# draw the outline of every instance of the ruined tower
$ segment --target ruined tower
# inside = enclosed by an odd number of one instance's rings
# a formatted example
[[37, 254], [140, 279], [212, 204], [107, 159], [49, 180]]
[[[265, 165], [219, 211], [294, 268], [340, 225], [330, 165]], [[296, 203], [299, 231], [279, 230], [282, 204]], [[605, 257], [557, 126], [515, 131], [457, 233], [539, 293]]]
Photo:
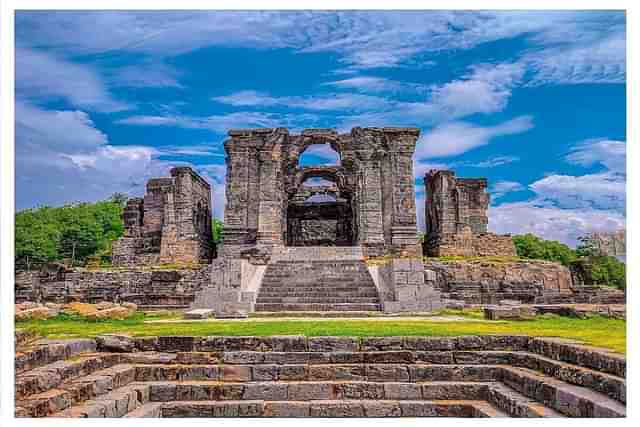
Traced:
[[515, 248], [509, 235], [502, 236], [487, 232], [488, 222], [487, 210], [491, 199], [486, 190], [488, 181], [484, 178], [456, 178], [454, 171], [444, 170], [433, 170], [426, 174], [424, 179], [426, 195], [425, 200], [425, 216], [426, 234], [424, 244], [425, 253], [429, 256], [486, 256], [490, 255], [515, 256]]
[[123, 213], [124, 227], [124, 236], [113, 243], [113, 265], [118, 266], [126, 266], [180, 263], [206, 263], [211, 260], [214, 249], [212, 234], [211, 203], [211, 187], [206, 181], [189, 167], [177, 167], [170, 170], [171, 177], [150, 179], [144, 197], [129, 199]]

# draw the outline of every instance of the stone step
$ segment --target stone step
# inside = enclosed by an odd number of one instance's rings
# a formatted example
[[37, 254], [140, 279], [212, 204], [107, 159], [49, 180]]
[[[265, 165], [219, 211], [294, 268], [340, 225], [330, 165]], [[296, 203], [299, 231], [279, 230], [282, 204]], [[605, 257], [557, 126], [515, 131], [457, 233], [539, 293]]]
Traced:
[[266, 311], [272, 312], [279, 311], [381, 311], [381, 304], [366, 304], [348, 303], [344, 304], [340, 303], [334, 304], [306, 304], [271, 303], [269, 304], [255, 304], [255, 312]]
[[312, 318], [365, 318], [370, 317], [381, 312], [359, 311], [283, 311], [281, 312], [258, 312], [252, 313], [250, 317], [255, 318], [268, 318], [272, 317], [283, 318], [303, 318], [307, 317]]
[[269, 289], [260, 292], [260, 297], [271, 297], [275, 298], [292, 296], [290, 297], [329, 297], [338, 295], [341, 297], [377, 297], [378, 293], [375, 289], [371, 290], [349, 291], [338, 291], [339, 295], [334, 291], [326, 291], [322, 290], [312, 291], [300, 291], [296, 290], [288, 291]]
[[361, 285], [355, 285], [351, 287], [347, 286], [320, 286], [316, 287], [308, 286], [299, 286], [287, 284], [288, 285], [266, 285], [261, 287], [260, 293], [310, 293], [329, 294], [338, 292], [348, 294], [370, 293], [377, 292], [376, 288], [372, 285], [371, 286]]
[[100, 370], [111, 367], [121, 362], [120, 354], [88, 354], [75, 360], [61, 360], [17, 375], [15, 381], [15, 395], [16, 399], [24, 399], [32, 395], [45, 392], [55, 388], [64, 382], [85, 376]]
[[[234, 359], [234, 364], [208, 365], [137, 365], [135, 372], [135, 381], [184, 381], [213, 380], [225, 382], [284, 381], [332, 381], [337, 380], [386, 382], [467, 381], [480, 382], [493, 381], [500, 378], [502, 366], [476, 365], [442, 365], [427, 363], [413, 363], [407, 355], [401, 353], [390, 352], [379, 356], [372, 353], [370, 359], [377, 363], [363, 363], [360, 357], [358, 363], [345, 363], [340, 361], [341, 355], [337, 352], [330, 364], [309, 364], [305, 363], [283, 364], [274, 364], [260, 363], [260, 359], [255, 360], [245, 359], [244, 364], [238, 364], [241, 358]], [[344, 358], [349, 361], [354, 359], [348, 355]]]
[[601, 393], [596, 392], [588, 388], [569, 384], [526, 368], [512, 367], [503, 367], [501, 380], [504, 384], [528, 397], [533, 399], [565, 415], [572, 417], [606, 418], [613, 417], [626, 417], [626, 407], [619, 402]]
[[294, 303], [315, 304], [354, 303], [360, 303], [358, 304], [367, 303], [378, 304], [380, 300], [376, 297], [367, 297], [355, 296], [345, 297], [338, 295], [334, 298], [323, 296], [306, 296], [300, 297], [296, 296], [274, 297], [260, 295], [256, 301], [258, 303], [262, 303], [266, 304], [273, 303]]
[[15, 372], [20, 373], [48, 364], [76, 356], [82, 353], [96, 352], [96, 344], [94, 340], [88, 339], [58, 340], [43, 339], [37, 341], [33, 344], [20, 349], [16, 352], [15, 359]]
[[500, 383], [495, 383], [488, 386], [488, 390], [487, 399], [490, 404], [498, 408], [511, 416], [520, 418], [524, 417], [529, 418], [561, 418], [566, 416], [543, 405], [536, 401], [526, 397], [507, 386]]
[[36, 417], [43, 417], [67, 409], [72, 405], [81, 403], [91, 399], [100, 399], [111, 390], [120, 389], [127, 386], [135, 380], [135, 370], [133, 366], [124, 364], [97, 371], [90, 375], [84, 376], [61, 385], [56, 389], [51, 389], [45, 392], [33, 394], [23, 399], [16, 400], [16, 406], [23, 408], [26, 412], [25, 416]]

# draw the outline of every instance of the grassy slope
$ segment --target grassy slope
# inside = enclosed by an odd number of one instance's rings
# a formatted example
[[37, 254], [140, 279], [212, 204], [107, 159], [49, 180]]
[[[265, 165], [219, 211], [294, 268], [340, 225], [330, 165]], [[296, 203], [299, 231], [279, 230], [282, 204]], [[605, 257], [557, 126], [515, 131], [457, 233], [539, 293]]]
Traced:
[[626, 349], [626, 322], [622, 320], [594, 317], [587, 319], [576, 319], [563, 317], [541, 318], [530, 321], [493, 321], [489, 322], [467, 321], [436, 322], [427, 320], [331, 320], [271, 320], [255, 319], [244, 321], [188, 322], [176, 323], [143, 323], [143, 320], [153, 317], [138, 314], [127, 320], [92, 322], [79, 319], [63, 319], [57, 318], [41, 321], [16, 322], [16, 327], [30, 329], [42, 336], [51, 337], [90, 337], [103, 333], [127, 333], [137, 336], [178, 335], [232, 335], [236, 336], [255, 335], [260, 336], [281, 335], [332, 336], [448, 336], [465, 335], [520, 334], [534, 336], [551, 336], [575, 339], [595, 346], [604, 347], [623, 353]]

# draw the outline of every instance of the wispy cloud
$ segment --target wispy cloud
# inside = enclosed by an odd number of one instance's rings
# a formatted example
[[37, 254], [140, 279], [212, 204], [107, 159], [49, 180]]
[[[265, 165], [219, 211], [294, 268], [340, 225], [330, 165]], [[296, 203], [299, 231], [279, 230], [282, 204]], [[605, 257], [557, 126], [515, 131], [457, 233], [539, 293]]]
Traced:
[[525, 189], [525, 188], [521, 183], [513, 181], [502, 180], [498, 181], [489, 188], [489, 192], [492, 194], [494, 199], [500, 198], [509, 193], [514, 192], [521, 191]]
[[516, 118], [492, 127], [483, 127], [462, 122], [453, 122], [444, 124], [435, 128], [421, 136], [416, 153], [416, 158], [421, 160], [426, 159], [447, 157], [461, 154], [475, 148], [488, 144], [490, 140], [497, 137], [525, 132], [533, 127], [533, 119], [529, 116], [521, 116]]
[[290, 96], [276, 97], [255, 91], [247, 90], [223, 96], [214, 97], [213, 100], [224, 104], [235, 106], [266, 107], [273, 107], [275, 106], [320, 111], [359, 111], [386, 108], [390, 105], [390, 101], [384, 98], [366, 95], [345, 93], [339, 93], [306, 97]]
[[51, 99], [62, 98], [74, 106], [91, 110], [106, 112], [122, 111], [131, 108], [126, 103], [115, 100], [109, 92], [104, 82], [95, 70], [88, 66], [79, 65], [38, 50], [18, 47], [15, 54], [16, 62], [16, 95], [23, 99], [38, 101], [46, 101]]

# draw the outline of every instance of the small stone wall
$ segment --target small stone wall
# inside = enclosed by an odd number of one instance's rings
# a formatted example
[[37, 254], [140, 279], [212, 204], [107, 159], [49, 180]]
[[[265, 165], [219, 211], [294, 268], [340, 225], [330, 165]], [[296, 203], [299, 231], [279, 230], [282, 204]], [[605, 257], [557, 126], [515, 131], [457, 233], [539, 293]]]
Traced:
[[463, 231], [455, 233], [444, 233], [430, 238], [425, 241], [424, 248], [424, 252], [434, 257], [455, 256], [473, 257], [480, 256], [517, 256], [515, 246], [510, 235], [500, 235], [492, 233], [472, 233], [470, 229], [466, 227]]
[[532, 303], [546, 296], [557, 295], [572, 296], [575, 292], [570, 270], [558, 263], [543, 261], [524, 261], [502, 262], [478, 261], [459, 261], [447, 262], [427, 259], [424, 263], [426, 280], [433, 280], [433, 286], [442, 292], [444, 298], [463, 301], [469, 304], [494, 304], [506, 299], [515, 300], [527, 303]]
[[47, 277], [38, 272], [20, 273], [16, 275], [16, 303], [28, 301], [64, 303], [75, 301], [93, 303], [104, 301], [131, 302], [145, 308], [186, 308], [193, 300], [197, 290], [210, 281], [210, 269], [209, 266], [194, 270], [152, 270], [132, 269], [120, 271], [76, 271], [64, 273], [61, 277]]

